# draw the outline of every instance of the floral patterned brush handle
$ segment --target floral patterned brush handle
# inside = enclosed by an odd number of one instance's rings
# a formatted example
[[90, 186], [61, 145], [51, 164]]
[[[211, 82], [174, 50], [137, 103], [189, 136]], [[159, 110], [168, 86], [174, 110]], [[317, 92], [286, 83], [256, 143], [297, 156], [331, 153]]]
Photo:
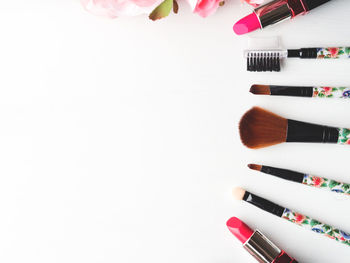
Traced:
[[345, 145], [350, 145], [350, 129], [345, 128], [341, 128], [340, 130], [339, 128], [339, 133], [338, 144]]
[[331, 47], [329, 48], [318, 48], [317, 51], [317, 59], [345, 59], [350, 58], [350, 47]]
[[318, 188], [326, 189], [327, 190], [338, 193], [348, 195], [350, 195], [350, 184], [342, 183], [326, 178], [305, 174], [304, 177], [302, 184]]
[[350, 246], [350, 235], [345, 232], [326, 224], [320, 222], [307, 216], [297, 213], [286, 208], [283, 213], [282, 218], [283, 218], [289, 221], [312, 231], [318, 233], [335, 240], [342, 243]]
[[316, 98], [350, 98], [350, 88], [344, 87], [314, 87], [313, 90], [313, 97]]

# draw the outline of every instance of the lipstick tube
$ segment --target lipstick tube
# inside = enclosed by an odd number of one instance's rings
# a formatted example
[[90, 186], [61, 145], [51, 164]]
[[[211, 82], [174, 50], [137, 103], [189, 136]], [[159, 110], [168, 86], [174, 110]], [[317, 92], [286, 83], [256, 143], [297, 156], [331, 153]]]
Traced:
[[296, 260], [289, 256], [286, 252], [282, 250], [278, 247], [263, 234], [258, 230], [254, 231], [248, 226], [238, 218], [234, 217], [227, 221], [227, 226], [233, 235], [242, 242], [243, 246], [258, 262], [263, 263], [298, 263]]
[[255, 30], [264, 28], [268, 26], [276, 24], [285, 20], [292, 19], [297, 16], [302, 15], [307, 13], [311, 10], [330, 1], [331, 0], [274, 0], [260, 6], [254, 10], [254, 12], [238, 21], [233, 28], [236, 34], [240, 35], [245, 34], [251, 32]]
[[281, 22], [285, 20], [294, 18], [294, 17], [308, 13], [311, 10], [331, 0], [275, 0], [270, 2], [255, 9], [254, 13], [256, 14], [260, 21], [261, 27], [263, 28], [267, 26], [275, 24]]

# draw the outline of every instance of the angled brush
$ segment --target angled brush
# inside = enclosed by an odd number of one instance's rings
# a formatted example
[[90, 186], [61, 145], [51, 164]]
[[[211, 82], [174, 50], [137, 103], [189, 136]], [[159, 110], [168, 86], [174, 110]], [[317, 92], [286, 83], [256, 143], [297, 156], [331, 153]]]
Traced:
[[325, 189], [334, 192], [347, 195], [350, 195], [350, 184], [342, 183], [326, 178], [315, 176], [294, 171], [285, 169], [278, 168], [262, 165], [252, 164], [247, 165], [250, 169], [258, 171], [267, 174], [275, 176], [279, 178], [294, 182], [299, 183], [313, 187]]
[[350, 145], [350, 129], [342, 128], [338, 128], [303, 122], [287, 119], [259, 107], [254, 107], [246, 113], [244, 115], [241, 119], [239, 125], [240, 135], [242, 143], [249, 148], [256, 149], [262, 148], [286, 142], [324, 143], [342, 144], [346, 144]]
[[263, 85], [255, 84], [251, 86], [250, 92], [253, 94], [258, 95], [284, 96], [304, 97], [317, 98], [350, 98], [350, 88], [344, 87], [323, 87], [301, 86], [287, 86], [267, 85]]

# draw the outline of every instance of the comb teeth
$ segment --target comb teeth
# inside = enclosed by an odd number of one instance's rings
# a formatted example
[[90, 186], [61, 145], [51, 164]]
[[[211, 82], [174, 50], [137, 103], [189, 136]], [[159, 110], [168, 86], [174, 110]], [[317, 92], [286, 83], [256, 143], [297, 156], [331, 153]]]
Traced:
[[280, 63], [280, 59], [285, 57], [285, 52], [281, 51], [248, 51], [245, 55], [247, 59], [247, 70], [253, 72], [264, 72], [268, 71], [273, 72], [271, 71], [279, 72], [281, 69]]

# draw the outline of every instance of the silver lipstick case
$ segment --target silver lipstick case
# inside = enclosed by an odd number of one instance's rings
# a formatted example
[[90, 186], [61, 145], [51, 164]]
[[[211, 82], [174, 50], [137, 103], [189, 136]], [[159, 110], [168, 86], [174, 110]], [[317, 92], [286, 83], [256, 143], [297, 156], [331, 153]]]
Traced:
[[256, 230], [252, 236], [245, 242], [243, 246], [258, 262], [263, 263], [271, 263], [280, 255], [282, 251], [265, 236], [258, 230]]
[[288, 19], [292, 18], [292, 11], [290, 7], [286, 2], [279, 0], [275, 0], [271, 2], [270, 2], [255, 9], [254, 11], [258, 18], [259, 18], [260, 22], [262, 28], [272, 25], [276, 24], [285, 20]]

